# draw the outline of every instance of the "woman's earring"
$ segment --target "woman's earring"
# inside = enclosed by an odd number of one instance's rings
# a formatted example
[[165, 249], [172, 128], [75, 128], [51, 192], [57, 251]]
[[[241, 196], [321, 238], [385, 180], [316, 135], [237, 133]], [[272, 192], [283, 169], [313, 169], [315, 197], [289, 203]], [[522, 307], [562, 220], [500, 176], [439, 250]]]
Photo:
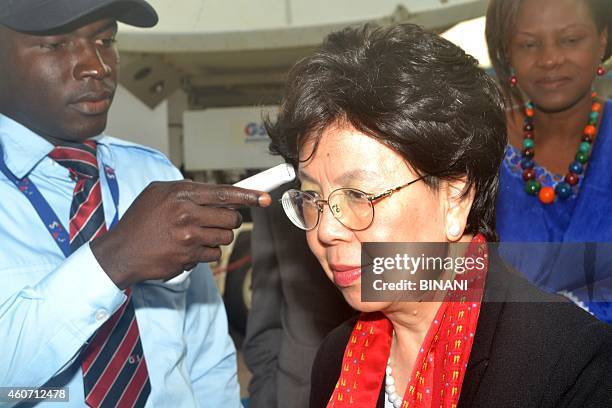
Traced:
[[459, 237], [461, 233], [461, 229], [459, 225], [460, 224], [452, 223], [448, 228], [448, 234], [452, 237]]
[[600, 76], [604, 76], [606, 73], [606, 71], [603, 65], [599, 65], [599, 67], [597, 69], [597, 75]]
[[516, 87], [518, 83], [518, 80], [515, 74], [515, 72], [513, 68], [512, 70], [511, 68], [510, 73], [511, 76], [509, 81], [511, 87]]

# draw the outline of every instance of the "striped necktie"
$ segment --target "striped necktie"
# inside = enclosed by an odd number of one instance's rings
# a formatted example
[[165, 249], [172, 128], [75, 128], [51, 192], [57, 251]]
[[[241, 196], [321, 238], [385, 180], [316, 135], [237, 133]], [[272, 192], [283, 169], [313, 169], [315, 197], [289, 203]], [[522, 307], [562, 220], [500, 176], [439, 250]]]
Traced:
[[[85, 400], [89, 407], [143, 407], [150, 393], [151, 388], [131, 295], [131, 288], [125, 291], [128, 299], [98, 330], [92, 337], [82, 354], [82, 364]], [[95, 141], [87, 141], [82, 144], [70, 143], [55, 147], [49, 156], [68, 169], [72, 179], [76, 181], [70, 212], [70, 245], [72, 252], [76, 251], [80, 246], [98, 237], [107, 231], [103, 208]]]

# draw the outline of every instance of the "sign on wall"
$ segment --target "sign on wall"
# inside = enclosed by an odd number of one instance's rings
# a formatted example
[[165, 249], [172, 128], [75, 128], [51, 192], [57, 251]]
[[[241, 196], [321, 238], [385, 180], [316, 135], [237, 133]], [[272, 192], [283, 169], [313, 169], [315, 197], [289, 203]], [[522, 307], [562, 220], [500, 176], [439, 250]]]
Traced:
[[263, 125], [263, 115], [276, 112], [277, 106], [261, 106], [257, 107], [219, 108], [184, 112], [184, 150], [185, 170], [190, 171], [213, 170], [245, 169], [266, 168], [283, 162], [281, 157], [269, 155], [268, 146], [270, 141]]

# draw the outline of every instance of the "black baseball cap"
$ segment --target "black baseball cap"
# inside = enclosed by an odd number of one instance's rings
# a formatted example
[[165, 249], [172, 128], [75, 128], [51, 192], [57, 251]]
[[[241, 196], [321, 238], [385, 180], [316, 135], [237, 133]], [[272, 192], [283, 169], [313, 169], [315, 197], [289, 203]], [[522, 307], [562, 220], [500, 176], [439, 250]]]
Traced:
[[126, 24], [139, 27], [153, 27], [158, 21], [158, 15], [151, 5], [146, 0], [0, 0], [0, 24], [18, 32], [36, 33], [51, 32], [63, 28], [91, 15], [102, 13]]

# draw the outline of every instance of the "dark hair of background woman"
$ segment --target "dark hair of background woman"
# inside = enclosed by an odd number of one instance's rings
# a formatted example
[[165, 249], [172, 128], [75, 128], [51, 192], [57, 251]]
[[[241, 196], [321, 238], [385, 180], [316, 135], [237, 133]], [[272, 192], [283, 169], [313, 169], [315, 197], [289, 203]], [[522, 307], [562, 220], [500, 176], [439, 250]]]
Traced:
[[495, 203], [498, 186], [498, 171], [506, 143], [506, 126], [501, 95], [494, 81], [477, 66], [477, 61], [451, 42], [410, 23], [388, 27], [365, 26], [360, 28], [347, 28], [330, 35], [317, 52], [297, 63], [289, 73], [285, 95], [276, 121], [266, 120], [267, 131], [271, 138], [270, 150], [297, 166], [300, 147], [311, 138], [317, 140], [323, 130], [335, 124], [347, 124], [376, 139], [402, 155], [415, 171], [428, 176], [424, 181], [432, 188], [437, 188], [439, 180], [454, 180], [466, 177], [466, 192], [473, 188], [475, 196], [465, 231], [473, 234], [481, 232], [490, 240], [495, 240]]
[[[511, 69], [508, 50], [510, 42], [510, 36], [513, 31], [520, 6], [523, 0], [490, 0], [487, 13], [487, 22], [485, 35], [491, 62], [496, 73], [503, 92], [515, 102], [523, 103], [522, 96], [517, 88], [510, 86]], [[600, 33], [608, 26], [608, 42], [603, 61], [607, 61], [612, 54], [612, 0], [583, 0], [587, 4], [594, 23]]]

